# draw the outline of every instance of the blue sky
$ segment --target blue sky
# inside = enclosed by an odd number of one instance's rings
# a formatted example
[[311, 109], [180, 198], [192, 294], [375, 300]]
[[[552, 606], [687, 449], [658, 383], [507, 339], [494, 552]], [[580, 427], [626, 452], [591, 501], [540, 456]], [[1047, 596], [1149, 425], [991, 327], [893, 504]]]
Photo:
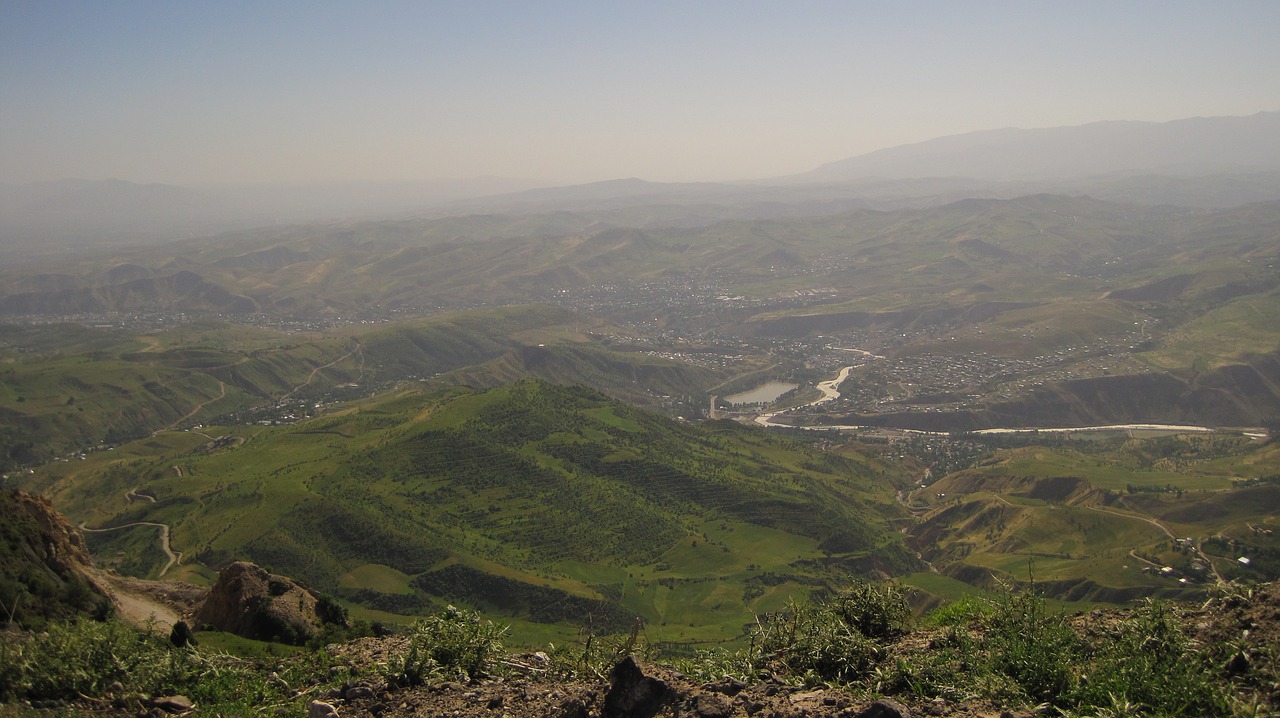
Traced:
[[356, 2], [141, 2], [0, 0], [0, 182], [27, 182], [72, 177], [180, 184], [363, 181], [499, 176], [572, 183], [635, 176], [658, 181], [706, 181], [786, 175], [868, 151], [949, 134], [1000, 127], [1046, 127], [1118, 119], [1155, 121], [1280, 110], [1280, 2], [718, 2], [566, 2], [562, 1]]

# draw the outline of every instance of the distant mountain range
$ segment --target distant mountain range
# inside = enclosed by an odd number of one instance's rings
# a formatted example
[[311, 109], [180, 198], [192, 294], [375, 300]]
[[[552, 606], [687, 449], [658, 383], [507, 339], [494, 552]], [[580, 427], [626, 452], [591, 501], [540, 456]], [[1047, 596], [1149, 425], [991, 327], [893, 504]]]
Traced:
[[1245, 117], [1192, 118], [1162, 123], [1114, 121], [1043, 129], [1000, 129], [974, 132], [885, 149], [824, 165], [811, 172], [787, 178], [797, 182], [838, 182], [869, 177], [897, 179], [925, 177], [968, 177], [992, 180], [1060, 180], [1102, 175], [1135, 174], [1197, 175], [1280, 170], [1280, 112], [1261, 112]]
[[1224, 207], [1280, 199], [1280, 112], [1262, 112], [1246, 117], [1193, 118], [1163, 123], [1121, 121], [1042, 129], [998, 129], [951, 136], [881, 150], [823, 165], [807, 173], [738, 183], [660, 183], [631, 178], [564, 187], [539, 188], [507, 195], [472, 199], [452, 205], [455, 211], [544, 212], [556, 211], [603, 212], [639, 207], [685, 207], [684, 215], [651, 215], [651, 221], [686, 225], [728, 218], [749, 219], [820, 215], [860, 208], [888, 209], [935, 206], [967, 198], [1009, 198], [1038, 193], [1085, 194], [1110, 201], [1202, 207]]
[[633, 227], [702, 226], [721, 220], [825, 215], [860, 208], [887, 209], [934, 206], [967, 198], [1010, 198], [1035, 193], [1086, 194], [1111, 201], [1220, 208], [1280, 199], [1280, 112], [1262, 112], [1246, 117], [1193, 118], [1164, 123], [1103, 122], [1071, 127], [979, 131], [881, 150], [835, 162], [798, 175], [737, 183], [660, 183], [631, 178], [563, 187], [538, 187], [534, 181], [493, 178], [452, 181], [301, 186], [252, 186], [193, 188], [127, 182], [70, 180], [29, 185], [0, 185], [0, 252], [64, 251], [73, 247], [155, 243], [260, 226], [349, 219], [506, 213], [593, 212], [604, 224]]
[[476, 178], [438, 181], [296, 185], [244, 185], [194, 188], [160, 184], [139, 184], [116, 179], [94, 181], [74, 179], [20, 185], [0, 184], [0, 250], [58, 250], [76, 246], [105, 246], [166, 242], [256, 227], [351, 219], [378, 219], [416, 213], [465, 198], [522, 190], [537, 186], [535, 181], [504, 178]]

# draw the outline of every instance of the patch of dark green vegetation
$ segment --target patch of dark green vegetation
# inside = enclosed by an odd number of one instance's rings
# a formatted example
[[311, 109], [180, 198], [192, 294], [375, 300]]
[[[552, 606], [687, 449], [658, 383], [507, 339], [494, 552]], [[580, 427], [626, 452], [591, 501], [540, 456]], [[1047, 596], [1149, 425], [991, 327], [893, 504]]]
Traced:
[[624, 609], [613, 600], [598, 600], [571, 595], [564, 591], [491, 574], [458, 564], [454, 564], [436, 571], [420, 575], [412, 582], [414, 586], [431, 595], [482, 607], [491, 612], [518, 613], [527, 612], [530, 620], [541, 623], [576, 622], [590, 616], [590, 623], [595, 630], [608, 633], [619, 632], [631, 626], [635, 619], [634, 615]]
[[81, 618], [50, 623], [43, 632], [32, 634], [7, 633], [0, 638], [0, 702], [7, 704], [22, 701], [66, 715], [70, 703], [87, 699], [98, 704], [114, 703], [122, 711], [146, 712], [150, 696], [183, 695], [211, 715], [251, 715], [270, 706], [278, 716], [306, 716], [306, 700], [298, 697], [290, 685], [340, 684], [348, 675], [344, 669], [332, 666], [330, 655], [320, 650], [283, 662], [243, 658], [192, 647], [176, 648], [167, 638], [153, 632], [132, 628], [114, 619], [102, 622]]

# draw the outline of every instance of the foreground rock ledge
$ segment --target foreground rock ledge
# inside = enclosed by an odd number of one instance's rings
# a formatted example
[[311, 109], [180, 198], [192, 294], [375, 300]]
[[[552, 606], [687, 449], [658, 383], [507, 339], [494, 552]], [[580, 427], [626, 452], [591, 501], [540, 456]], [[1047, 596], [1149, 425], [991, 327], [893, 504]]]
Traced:
[[999, 718], [1032, 718], [1031, 712], [986, 705], [960, 705], [937, 700], [912, 708], [892, 699], [857, 699], [836, 688], [802, 688], [769, 679], [750, 685], [728, 679], [707, 683], [696, 682], [667, 667], [645, 663], [629, 656], [615, 665], [606, 681], [551, 682], [534, 678], [498, 678], [470, 685], [447, 683], [418, 689], [397, 690], [381, 684], [369, 691], [343, 690], [323, 704], [312, 704], [312, 718], [366, 718], [423, 718], [427, 716], [449, 716], [455, 718], [646, 718], [662, 717], [711, 718], [904, 718], [932, 716]]

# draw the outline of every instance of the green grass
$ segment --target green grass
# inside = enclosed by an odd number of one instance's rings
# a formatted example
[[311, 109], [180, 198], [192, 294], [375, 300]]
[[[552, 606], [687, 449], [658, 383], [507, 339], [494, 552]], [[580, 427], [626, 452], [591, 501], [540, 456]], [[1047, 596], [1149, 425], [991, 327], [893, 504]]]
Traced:
[[1123, 491], [1130, 485], [1142, 487], [1162, 487], [1167, 485], [1186, 490], [1214, 490], [1231, 488], [1230, 476], [1168, 470], [1144, 467], [1132, 453], [1118, 452], [1106, 455], [1085, 454], [1069, 448], [1035, 448], [1011, 451], [999, 472], [1008, 475], [1039, 476], [1077, 476], [1085, 479], [1096, 488]]
[[305, 647], [256, 640], [220, 631], [200, 631], [195, 634], [199, 650], [203, 652], [222, 653], [249, 658], [268, 659], [302, 654], [306, 651]]
[[904, 577], [901, 580], [904, 585], [916, 588], [948, 602], [957, 601], [967, 596], [978, 595], [983, 593], [971, 585], [945, 575], [929, 572], [917, 572]]
[[[247, 441], [212, 453], [185, 432], [146, 439], [82, 462], [55, 465], [32, 476], [73, 517], [96, 526], [142, 520], [171, 524], [173, 545], [193, 564], [248, 558], [345, 599], [369, 602], [368, 609], [415, 613], [447, 601], [474, 602], [507, 618], [527, 619], [544, 605], [582, 606], [538, 619], [570, 621], [594, 611], [609, 631], [644, 615], [656, 641], [717, 641], [738, 636], [754, 614], [747, 604], [774, 605], [785, 598], [771, 583], [766, 597], [748, 593], [757, 575], [772, 571], [803, 593], [834, 581], [839, 571], [823, 565], [829, 555], [859, 558], [899, 543], [867, 501], [894, 511], [884, 466], [821, 454], [811, 447], [726, 423], [707, 429], [673, 423], [586, 390], [528, 381], [487, 391], [396, 392], [296, 425], [235, 430]], [[134, 488], [157, 501], [129, 501], [125, 494]]]
[[368, 588], [381, 593], [392, 594], [408, 594], [413, 592], [410, 582], [411, 577], [390, 567], [374, 564], [366, 564], [356, 567], [341, 575], [338, 580], [339, 586], [343, 588]]
[[1223, 306], [1206, 312], [1177, 327], [1161, 338], [1157, 348], [1137, 355], [1143, 360], [1160, 369], [1183, 369], [1195, 366], [1207, 369], [1241, 361], [1251, 355], [1260, 355], [1280, 349], [1280, 293], [1272, 292], [1267, 294], [1242, 297]]
[[1236, 477], [1272, 475], [1280, 468], [1280, 448], [1236, 437], [1195, 435], [1144, 439], [1116, 438], [1064, 447], [1034, 446], [1000, 450], [983, 464], [951, 474], [915, 494], [917, 501], [933, 509], [912, 532], [933, 537], [925, 555], [942, 571], [969, 571], [978, 567], [1016, 581], [1025, 580], [1028, 564], [1033, 561], [1035, 577], [1056, 591], [1092, 602], [1127, 602], [1140, 595], [1189, 595], [1204, 589], [1194, 579], [1189, 587], [1141, 570], [1148, 564], [1130, 554], [1135, 552], [1162, 565], [1172, 561], [1191, 573], [1190, 559], [1169, 553], [1170, 539], [1154, 520], [1179, 536], [1207, 537], [1216, 535], [1255, 536], [1249, 526], [1265, 524], [1272, 499], [1266, 486], [1245, 488]]

